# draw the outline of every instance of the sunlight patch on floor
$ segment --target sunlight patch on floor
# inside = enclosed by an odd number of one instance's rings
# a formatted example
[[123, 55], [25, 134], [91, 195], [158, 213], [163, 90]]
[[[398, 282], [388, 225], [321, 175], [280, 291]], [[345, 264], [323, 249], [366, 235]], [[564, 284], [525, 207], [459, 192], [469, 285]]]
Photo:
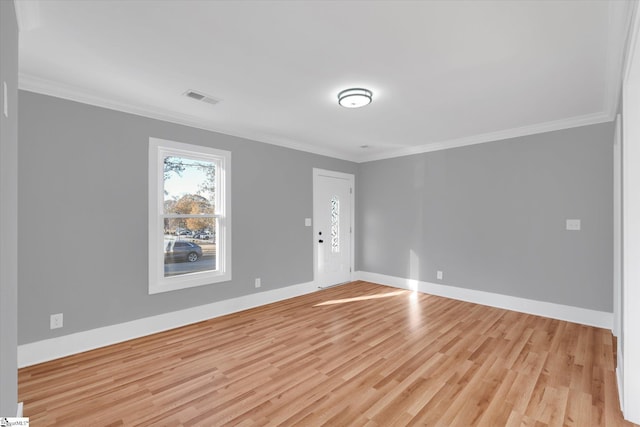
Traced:
[[314, 305], [314, 307], [346, 303], [360, 301], [370, 300], [384, 298], [395, 296], [402, 295], [408, 292], [404, 290], [397, 291], [380, 294], [378, 294], [349, 298], [336, 300], [332, 300], [321, 303]]

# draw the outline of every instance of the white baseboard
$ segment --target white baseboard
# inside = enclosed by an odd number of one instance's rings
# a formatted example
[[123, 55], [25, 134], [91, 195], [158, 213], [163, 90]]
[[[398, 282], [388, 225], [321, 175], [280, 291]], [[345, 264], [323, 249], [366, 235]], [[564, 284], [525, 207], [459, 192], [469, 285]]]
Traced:
[[[21, 368], [94, 349], [213, 318], [317, 291], [314, 281], [269, 291], [257, 293], [163, 314], [35, 342], [18, 346], [18, 367]], [[374, 273], [360, 271], [354, 273], [353, 280], [363, 280], [403, 289], [413, 290], [454, 299], [532, 314], [604, 328], [611, 329], [613, 324], [613, 314], [576, 307], [538, 301], [492, 293], [390, 276]]]
[[18, 418], [22, 418], [23, 416], [23, 402], [19, 402], [17, 406], [17, 410], [16, 417]]
[[156, 333], [240, 311], [310, 293], [319, 290], [314, 281], [225, 300], [182, 310], [171, 312], [118, 324], [39, 341], [18, 346], [18, 367], [20, 368], [44, 362]]
[[413, 290], [425, 293], [474, 303], [557, 319], [607, 329], [612, 329], [613, 323], [613, 313], [599, 311], [577, 307], [533, 300], [500, 294], [439, 284], [361, 271], [356, 271], [354, 280], [362, 280], [403, 289]]

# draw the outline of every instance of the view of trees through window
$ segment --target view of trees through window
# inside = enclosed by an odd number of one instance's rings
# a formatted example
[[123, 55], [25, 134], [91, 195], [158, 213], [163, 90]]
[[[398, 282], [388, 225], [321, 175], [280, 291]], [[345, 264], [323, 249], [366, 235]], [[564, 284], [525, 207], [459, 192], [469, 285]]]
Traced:
[[165, 277], [216, 269], [216, 226], [217, 222], [215, 205], [216, 195], [216, 164], [212, 162], [169, 156], [164, 159], [164, 269]]

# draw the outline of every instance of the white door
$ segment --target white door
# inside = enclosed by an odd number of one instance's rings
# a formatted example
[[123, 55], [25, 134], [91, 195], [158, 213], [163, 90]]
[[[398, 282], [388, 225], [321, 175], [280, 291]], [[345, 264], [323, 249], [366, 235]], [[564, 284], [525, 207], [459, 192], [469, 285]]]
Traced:
[[314, 193], [313, 197], [314, 213], [314, 278], [319, 287], [325, 287], [350, 281], [353, 261], [352, 251], [353, 241], [352, 227], [353, 217], [353, 191], [354, 175], [317, 169], [314, 169]]

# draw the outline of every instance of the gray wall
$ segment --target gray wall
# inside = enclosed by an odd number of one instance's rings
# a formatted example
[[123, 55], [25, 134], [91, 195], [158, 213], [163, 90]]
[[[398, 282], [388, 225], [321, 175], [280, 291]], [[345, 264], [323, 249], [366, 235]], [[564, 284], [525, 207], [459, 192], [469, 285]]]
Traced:
[[[614, 129], [612, 122], [423, 154], [359, 164], [357, 202], [359, 214], [357, 264], [359, 270], [610, 312], [612, 308], [612, 152]], [[578, 218], [582, 220], [582, 231], [565, 231], [565, 219]], [[436, 270], [444, 271], [444, 280], [436, 281]]]
[[[253, 278], [262, 277], [263, 291], [313, 280], [311, 227], [304, 227], [304, 218], [312, 216], [312, 167], [357, 173], [356, 210], [357, 226], [356, 261], [359, 270], [434, 282], [436, 269], [444, 270], [444, 284], [606, 311], [612, 310], [612, 124], [603, 124], [357, 165], [347, 162], [27, 92], [20, 92], [19, 213], [20, 217], [19, 316], [18, 342], [22, 344], [254, 293]], [[147, 290], [147, 152], [149, 136], [232, 150], [233, 282], [149, 296]], [[49, 314], [64, 312], [65, 328], [50, 331]], [[567, 218], [581, 218], [583, 231], [569, 232], [563, 229]]]
[[[17, 161], [18, 150], [17, 135], [18, 122], [17, 115], [18, 45], [18, 30], [13, 1], [0, 1], [0, 210], [0, 416], [15, 416], [17, 401], [17, 278], [18, 269], [17, 250], [17, 228], [18, 224], [17, 207], [18, 176]], [[6, 118], [2, 111], [2, 81], [7, 84], [9, 114]]]
[[[256, 292], [254, 278], [262, 278], [261, 291], [313, 281], [312, 227], [304, 227], [304, 217], [312, 217], [312, 168], [317, 167], [351, 173], [356, 173], [356, 164], [261, 143], [27, 92], [20, 91], [19, 231], [19, 340], [21, 344], [200, 305]], [[232, 235], [233, 279], [229, 282], [148, 296], [147, 213], [147, 170], [148, 140], [150, 136], [232, 151]], [[64, 312], [64, 329], [49, 330], [49, 315]]]

